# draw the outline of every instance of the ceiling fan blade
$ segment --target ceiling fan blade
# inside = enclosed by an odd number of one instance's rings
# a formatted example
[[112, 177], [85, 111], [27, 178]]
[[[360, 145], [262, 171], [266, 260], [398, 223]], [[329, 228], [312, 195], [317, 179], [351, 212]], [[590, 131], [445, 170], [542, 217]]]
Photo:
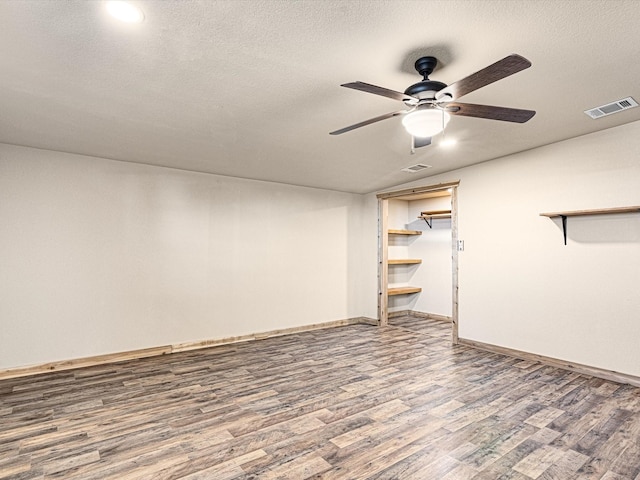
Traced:
[[431, 144], [431, 137], [412, 137], [413, 139], [413, 146], [414, 148], [418, 148], [427, 146]]
[[399, 92], [367, 83], [357, 81], [357, 82], [346, 83], [341, 85], [341, 86], [365, 92], [383, 96], [412, 104], [417, 104], [419, 100], [418, 98]]
[[449, 102], [442, 108], [447, 112], [453, 115], [465, 116], [504, 121], [519, 123], [524, 123], [531, 119], [536, 113], [536, 111], [495, 106], [470, 104], [457, 102]]
[[330, 132], [330, 135], [339, 135], [361, 127], [383, 120], [407, 113], [407, 111], [403, 110], [402, 111], [392, 112], [354, 124], [332, 132]]
[[525, 58], [516, 54], [512, 54], [495, 63], [452, 84], [439, 91], [436, 95], [436, 99], [440, 100], [447, 96], [456, 99], [485, 86], [514, 74], [531, 66], [531, 62]]

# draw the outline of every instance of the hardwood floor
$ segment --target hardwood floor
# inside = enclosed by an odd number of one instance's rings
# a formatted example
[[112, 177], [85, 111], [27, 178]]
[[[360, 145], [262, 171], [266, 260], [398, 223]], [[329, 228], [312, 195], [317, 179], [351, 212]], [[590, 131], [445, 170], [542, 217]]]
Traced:
[[449, 324], [422, 319], [394, 318], [388, 328], [355, 325], [171, 355], [0, 382], [0, 479], [295, 479], [418, 479], [423, 480], [570, 479], [640, 480], [640, 389], [462, 346], [451, 346]]

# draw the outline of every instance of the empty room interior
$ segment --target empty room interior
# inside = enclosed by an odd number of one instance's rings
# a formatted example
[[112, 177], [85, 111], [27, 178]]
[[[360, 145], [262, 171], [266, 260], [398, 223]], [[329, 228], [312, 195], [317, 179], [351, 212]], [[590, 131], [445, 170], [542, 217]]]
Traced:
[[640, 82], [638, 0], [246, 0], [2, 0], [0, 10], [0, 480], [67, 479], [197, 479], [640, 480]]

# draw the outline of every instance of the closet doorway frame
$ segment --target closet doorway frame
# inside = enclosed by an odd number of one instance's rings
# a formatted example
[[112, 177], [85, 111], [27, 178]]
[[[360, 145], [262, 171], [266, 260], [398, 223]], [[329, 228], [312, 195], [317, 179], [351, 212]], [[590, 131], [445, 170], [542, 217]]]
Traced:
[[452, 329], [452, 344], [459, 344], [458, 327], [458, 300], [459, 296], [458, 273], [458, 191], [460, 180], [449, 182], [377, 194], [378, 202], [378, 326], [385, 326], [389, 325], [388, 298], [388, 201], [408, 196], [417, 196], [451, 189], [451, 242], [452, 274], [452, 313], [451, 317]]

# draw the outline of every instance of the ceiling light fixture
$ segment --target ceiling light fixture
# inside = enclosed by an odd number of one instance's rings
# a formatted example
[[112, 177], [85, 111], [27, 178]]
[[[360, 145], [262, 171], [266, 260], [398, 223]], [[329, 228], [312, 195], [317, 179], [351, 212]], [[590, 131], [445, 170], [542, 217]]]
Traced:
[[444, 148], [450, 148], [456, 145], [457, 143], [458, 142], [454, 139], [450, 138], [445, 138], [447, 139], [443, 139], [439, 142], [439, 146], [443, 147]]
[[404, 116], [402, 123], [409, 134], [419, 138], [431, 137], [443, 131], [450, 119], [450, 115], [442, 110], [427, 106], [424, 108], [418, 108]]
[[123, 22], [130, 23], [141, 23], [144, 19], [144, 15], [141, 9], [129, 2], [116, 0], [111, 0], [106, 3], [106, 8], [110, 15]]

